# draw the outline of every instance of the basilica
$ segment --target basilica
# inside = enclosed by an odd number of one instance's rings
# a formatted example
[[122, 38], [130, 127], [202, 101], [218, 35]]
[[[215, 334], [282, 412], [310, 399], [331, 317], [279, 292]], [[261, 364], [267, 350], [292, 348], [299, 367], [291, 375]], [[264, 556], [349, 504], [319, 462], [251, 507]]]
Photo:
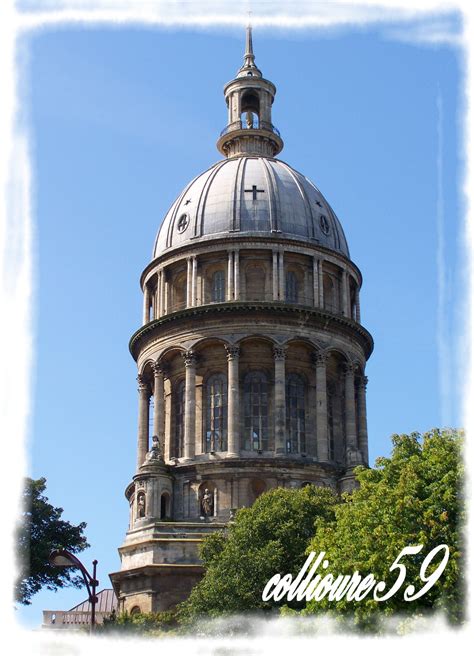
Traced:
[[251, 31], [248, 27], [243, 65], [224, 89], [228, 121], [216, 143], [223, 158], [185, 185], [160, 225], [150, 261], [142, 273], [143, 309], [142, 324], [130, 339], [130, 350], [138, 369], [138, 435], [135, 473], [125, 492], [129, 505], [129, 527], [120, 552], [121, 568], [110, 575], [120, 610], [143, 612], [166, 610], [183, 600], [203, 574], [198, 548], [204, 536], [227, 527], [239, 508], [250, 506], [260, 494], [277, 486], [297, 488], [309, 484], [330, 487], [341, 493], [354, 487], [354, 466], [368, 463], [365, 366], [373, 348], [373, 339], [361, 323], [359, 296], [362, 274], [351, 259], [342, 226], [325, 197], [308, 178], [277, 157], [284, 143], [271, 117], [277, 87], [256, 67]]

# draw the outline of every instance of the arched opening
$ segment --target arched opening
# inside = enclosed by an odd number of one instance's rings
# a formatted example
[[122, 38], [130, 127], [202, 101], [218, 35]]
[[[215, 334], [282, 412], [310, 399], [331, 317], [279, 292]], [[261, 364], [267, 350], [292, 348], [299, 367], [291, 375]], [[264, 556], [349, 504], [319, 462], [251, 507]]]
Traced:
[[186, 294], [187, 282], [186, 275], [187, 274], [183, 273], [175, 277], [172, 287], [172, 311], [176, 311], [185, 308], [186, 304]]
[[208, 453], [227, 450], [227, 377], [222, 372], [211, 376], [208, 380], [206, 386], [206, 418], [205, 441], [204, 450]]
[[244, 438], [243, 442], [245, 450], [260, 451], [264, 451], [269, 449], [269, 397], [268, 380], [266, 374], [261, 371], [248, 372], [244, 379]]
[[327, 388], [327, 410], [328, 432], [328, 455], [330, 460], [333, 461], [335, 460], [335, 439], [334, 435], [335, 431], [335, 424], [334, 420], [335, 414], [334, 410], [336, 393], [336, 389], [334, 383], [328, 383]]
[[241, 99], [241, 122], [242, 128], [251, 129], [258, 129], [260, 122], [260, 103], [259, 98], [255, 93], [249, 92], [245, 92]]
[[161, 494], [160, 503], [160, 519], [165, 519], [170, 517], [170, 498], [169, 493], [165, 492]]
[[172, 456], [177, 457], [182, 457], [184, 448], [184, 427], [185, 405], [185, 381], [181, 380], [176, 384], [172, 394], [173, 418], [173, 429], [174, 434]]
[[130, 611], [130, 615], [135, 615], [141, 613], [141, 610], [139, 606], [137, 605], [135, 606], [133, 606]]
[[204, 481], [200, 486], [198, 491], [199, 513], [202, 518], [217, 516], [217, 506], [218, 498], [216, 485], [211, 481]]
[[350, 290], [349, 294], [350, 298], [349, 300], [350, 302], [350, 317], [355, 321], [357, 320], [357, 316], [356, 293], [356, 288], [351, 278], [350, 280], [349, 288]]
[[146, 498], [145, 493], [142, 491], [138, 493], [137, 498], [137, 518], [144, 518], [146, 515]]
[[324, 309], [332, 312], [336, 312], [336, 292], [334, 282], [332, 278], [329, 274], [323, 274], [323, 287], [324, 305]]
[[254, 503], [257, 498], [266, 491], [267, 487], [266, 482], [261, 479], [252, 479], [250, 483], [249, 498], [250, 496], [251, 503]]
[[211, 292], [211, 302], [225, 302], [225, 274], [223, 270], [215, 271], [212, 277]]
[[286, 432], [287, 436], [286, 443], [286, 449], [287, 453], [306, 453], [306, 428], [305, 405], [305, 386], [303, 378], [299, 374], [292, 373], [287, 376], [286, 383]]

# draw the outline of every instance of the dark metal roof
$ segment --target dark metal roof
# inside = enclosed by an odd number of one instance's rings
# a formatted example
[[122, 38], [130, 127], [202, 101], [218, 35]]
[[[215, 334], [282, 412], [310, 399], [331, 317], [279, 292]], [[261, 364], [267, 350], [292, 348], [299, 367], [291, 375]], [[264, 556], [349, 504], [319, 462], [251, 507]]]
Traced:
[[[98, 601], [96, 605], [96, 612], [112, 613], [111, 612], [117, 609], [117, 598], [112, 588], [108, 589], [104, 589], [97, 593]], [[88, 599], [70, 609], [70, 611], [85, 612], [91, 612], [91, 605]]]

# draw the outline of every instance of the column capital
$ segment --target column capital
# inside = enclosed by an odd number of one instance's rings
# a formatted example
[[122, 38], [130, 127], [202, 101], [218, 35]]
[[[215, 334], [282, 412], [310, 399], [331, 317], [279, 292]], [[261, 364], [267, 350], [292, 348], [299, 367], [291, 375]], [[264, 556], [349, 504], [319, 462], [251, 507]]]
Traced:
[[239, 358], [240, 354], [240, 348], [237, 346], [230, 346], [226, 345], [225, 348], [228, 362], [229, 361]]
[[191, 350], [184, 352], [181, 354], [183, 358], [185, 366], [186, 367], [193, 367], [196, 365], [197, 361], [197, 355]]
[[328, 358], [329, 357], [327, 353], [319, 351], [315, 351], [312, 355], [313, 365], [314, 363], [317, 367], [320, 366], [324, 366], [327, 364]]
[[280, 361], [285, 360], [286, 356], [286, 348], [284, 347], [275, 346], [273, 349], [273, 356], [275, 361]]
[[355, 371], [355, 367], [356, 368], [354, 364], [350, 362], [345, 362], [343, 368], [345, 376], [347, 376], [354, 375]]
[[155, 377], [162, 375], [163, 377], [167, 377], [168, 371], [168, 367], [164, 364], [157, 362], [155, 362], [152, 367], [153, 371]]
[[357, 383], [358, 387], [365, 389], [366, 389], [368, 383], [368, 379], [369, 380], [367, 376], [362, 376], [358, 381]]
[[150, 387], [149, 384], [144, 375], [140, 374], [139, 373], [137, 377], [138, 387], [138, 391], [141, 393], [147, 392], [149, 395], [150, 391]]

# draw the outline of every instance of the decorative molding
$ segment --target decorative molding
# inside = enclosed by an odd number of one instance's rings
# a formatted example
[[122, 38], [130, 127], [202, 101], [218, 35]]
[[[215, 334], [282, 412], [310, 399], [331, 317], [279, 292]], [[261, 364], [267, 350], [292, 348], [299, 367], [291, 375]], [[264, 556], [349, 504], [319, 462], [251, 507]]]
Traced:
[[345, 376], [354, 375], [356, 367], [356, 365], [355, 364], [350, 362], [345, 362], [343, 368]]
[[141, 374], [138, 374], [137, 378], [138, 386], [138, 391], [141, 393], [145, 392], [150, 393], [150, 387], [148, 382], [145, 377]]
[[359, 379], [358, 380], [358, 387], [362, 388], [365, 390], [367, 386], [369, 380], [367, 376], [363, 376]]
[[317, 351], [318, 352], [313, 352], [312, 357], [313, 364], [317, 366], [326, 366], [329, 357], [328, 353], [325, 352], [321, 352]]
[[230, 346], [226, 345], [225, 348], [227, 356], [227, 360], [230, 361], [239, 358], [240, 354], [240, 347], [236, 346]]
[[183, 358], [185, 366], [186, 367], [195, 367], [197, 363], [197, 356], [193, 351], [189, 350], [189, 351], [184, 352], [181, 354]]
[[164, 364], [157, 362], [155, 362], [152, 367], [154, 374], [155, 377], [162, 375], [164, 378], [169, 377], [169, 371], [168, 367]]
[[273, 356], [275, 361], [280, 361], [285, 360], [286, 356], [286, 349], [283, 347], [279, 347], [277, 346], [273, 348]]
[[302, 308], [289, 304], [266, 302], [244, 301], [229, 301], [229, 302], [189, 307], [173, 313], [167, 314], [140, 327], [132, 336], [129, 343], [129, 349], [133, 357], [137, 359], [137, 350], [142, 339], [169, 323], [201, 316], [208, 314], [252, 314], [259, 310], [269, 312], [278, 316], [284, 315], [297, 318], [303, 317], [305, 322], [313, 320], [321, 322], [325, 330], [336, 329], [340, 327], [351, 332], [353, 337], [358, 340], [364, 351], [367, 360], [373, 350], [373, 339], [369, 332], [360, 324], [349, 318], [331, 313], [321, 308], [306, 307]]

